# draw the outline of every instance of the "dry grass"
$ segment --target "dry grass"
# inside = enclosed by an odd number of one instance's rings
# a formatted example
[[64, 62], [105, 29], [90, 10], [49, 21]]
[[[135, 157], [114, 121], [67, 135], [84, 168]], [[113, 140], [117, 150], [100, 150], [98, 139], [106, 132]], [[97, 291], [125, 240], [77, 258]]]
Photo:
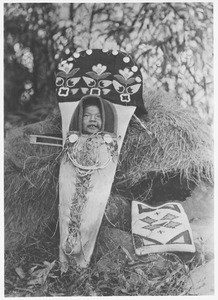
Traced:
[[142, 119], [147, 131], [134, 119], [131, 120], [121, 152], [120, 161], [118, 170], [121, 174], [125, 174], [123, 180], [127, 181], [129, 186], [133, 186], [147, 177], [150, 172], [161, 173], [171, 173], [178, 174], [189, 181], [193, 181], [198, 184], [204, 181], [213, 182], [213, 144], [210, 129], [207, 125], [202, 122], [194, 111], [183, 109], [177, 102], [175, 97], [163, 91], [155, 92], [151, 91], [144, 95], [144, 99], [145, 105], [148, 111], [148, 116]]
[[32, 238], [37, 235], [39, 236], [52, 221], [57, 221], [58, 193], [59, 154], [56, 149], [47, 146], [43, 147], [30, 145], [28, 135], [32, 133], [39, 133], [50, 129], [49, 127], [55, 128], [52, 123], [56, 123], [57, 118], [54, 118], [52, 122], [50, 121], [39, 123], [34, 126], [27, 126], [12, 132], [12, 135], [7, 138], [5, 145], [5, 183], [4, 187], [5, 197], [5, 245], [6, 249], [14, 250], [18, 245], [28, 243], [28, 238]]

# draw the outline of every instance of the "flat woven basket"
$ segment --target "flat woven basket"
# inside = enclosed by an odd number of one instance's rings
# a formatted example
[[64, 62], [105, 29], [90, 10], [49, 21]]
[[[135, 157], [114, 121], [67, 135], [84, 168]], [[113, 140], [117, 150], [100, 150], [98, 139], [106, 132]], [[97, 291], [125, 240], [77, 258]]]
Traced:
[[190, 226], [187, 216], [181, 204], [174, 202], [167, 203], [157, 207], [152, 207], [140, 202], [134, 201], [132, 203], [132, 230], [133, 242], [136, 254], [140, 256], [151, 253], [164, 252], [195, 252], [195, 246], [193, 240], [192, 232]]

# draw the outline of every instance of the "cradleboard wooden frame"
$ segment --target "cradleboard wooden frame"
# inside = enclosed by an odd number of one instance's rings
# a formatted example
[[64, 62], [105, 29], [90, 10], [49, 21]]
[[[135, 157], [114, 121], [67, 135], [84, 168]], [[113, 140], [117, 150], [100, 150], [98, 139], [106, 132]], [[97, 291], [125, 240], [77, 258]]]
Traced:
[[[119, 155], [128, 124], [137, 107], [142, 110], [144, 109], [142, 97], [142, 77], [139, 69], [131, 58], [125, 53], [114, 51], [88, 50], [69, 55], [67, 59], [60, 62], [56, 76], [57, 96], [62, 118], [62, 124], [63, 144], [65, 152], [60, 166], [59, 183], [59, 213], [60, 235], [60, 260], [63, 272], [67, 271], [69, 264], [75, 264], [84, 269], [89, 264], [105, 209], [110, 193], [116, 170]], [[97, 100], [101, 109], [102, 119], [102, 127], [100, 132], [90, 136], [83, 133], [82, 128], [83, 105], [94, 98]]]
[[[59, 183], [60, 204], [59, 209], [60, 235], [60, 261], [65, 264], [68, 265], [69, 256], [71, 255], [80, 267], [85, 267], [88, 265], [94, 248], [95, 242], [109, 196], [117, 165], [117, 161], [118, 157], [129, 121], [135, 109], [134, 107], [125, 107], [121, 109], [115, 105], [118, 117], [122, 121], [118, 126], [117, 135], [118, 133], [118, 138], [111, 138], [107, 133], [99, 137], [100, 141], [105, 143], [99, 147], [102, 165], [106, 162], [104, 167], [98, 166], [100, 167], [95, 169], [90, 175], [86, 169], [84, 169], [84, 174], [78, 174], [78, 169], [82, 172], [82, 167], [78, 168], [72, 160], [65, 156], [62, 161], [60, 166]], [[72, 202], [78, 201], [78, 193], [80, 193], [79, 197], [85, 197], [81, 201], [84, 206], [81, 210], [77, 211], [80, 215], [76, 221], [80, 227], [77, 239], [73, 246], [73, 241], [69, 246], [69, 251], [70, 255], [66, 254], [66, 244], [69, 239], [69, 232], [65, 229], [69, 227], [73, 212], [75, 211], [71, 211], [72, 207]], [[110, 151], [107, 153], [108, 144], [112, 141], [117, 145], [116, 153], [114, 156]], [[79, 187], [79, 192], [77, 192], [77, 186], [88, 184], [87, 191], [81, 192], [82, 186]], [[82, 140], [83, 137], [77, 139], [77, 141]], [[74, 214], [73, 219], [77, 218]], [[74, 207], [77, 203], [73, 203]], [[71, 138], [72, 134], [68, 137]]]
[[[97, 49], [89, 50], [71, 53], [59, 63], [56, 75], [56, 92], [62, 119], [62, 136], [63, 156], [60, 164], [59, 181], [59, 212], [60, 242], [59, 255], [62, 272], [66, 272], [70, 265], [76, 265], [84, 269], [89, 265], [105, 209], [110, 193], [116, 170], [119, 155], [129, 122], [135, 111], [145, 112], [142, 96], [142, 78], [140, 70], [130, 56], [120, 51], [109, 51]], [[102, 125], [101, 130], [97, 133], [90, 135], [83, 133], [82, 124], [84, 105], [94, 99], [101, 110]], [[38, 137], [32, 137], [35, 141]]]

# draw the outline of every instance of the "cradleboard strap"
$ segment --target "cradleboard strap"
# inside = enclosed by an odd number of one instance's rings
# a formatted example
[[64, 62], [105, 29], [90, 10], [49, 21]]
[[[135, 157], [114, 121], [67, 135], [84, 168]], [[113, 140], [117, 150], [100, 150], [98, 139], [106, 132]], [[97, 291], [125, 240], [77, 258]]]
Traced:
[[[63, 273], [72, 264], [84, 268], [88, 266], [92, 255], [98, 233], [114, 179], [119, 155], [129, 122], [136, 109], [144, 109], [142, 97], [142, 77], [139, 69], [128, 54], [117, 51], [89, 50], [71, 54], [59, 64], [56, 74], [56, 92], [62, 119], [62, 131], [64, 154], [60, 165], [59, 182], [59, 198], [60, 249], [59, 255]], [[85, 105], [90, 104], [95, 99], [101, 115], [101, 127], [99, 131], [92, 134], [83, 131], [83, 115]]]

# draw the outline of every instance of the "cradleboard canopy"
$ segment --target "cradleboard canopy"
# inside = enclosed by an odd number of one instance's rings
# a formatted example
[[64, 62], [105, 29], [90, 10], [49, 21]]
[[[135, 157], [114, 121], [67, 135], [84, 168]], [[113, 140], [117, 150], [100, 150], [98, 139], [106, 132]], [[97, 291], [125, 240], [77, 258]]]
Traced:
[[56, 88], [57, 98], [62, 116], [62, 126], [63, 138], [65, 140], [72, 114], [77, 106], [79, 101], [85, 96], [90, 95], [98, 97], [116, 105], [128, 107], [128, 106], [137, 108], [137, 113], [142, 113], [146, 111], [143, 103], [142, 92], [142, 76], [138, 67], [128, 54], [118, 51], [105, 51], [98, 49], [73, 53], [60, 63], [56, 75]]
[[[60, 165], [59, 184], [59, 213], [60, 235], [60, 260], [63, 272], [67, 270], [69, 264], [76, 264], [83, 268], [88, 266], [92, 255], [98, 233], [110, 192], [117, 166], [118, 158], [126, 131], [130, 120], [136, 109], [145, 113], [142, 96], [142, 76], [138, 67], [128, 54], [118, 51], [88, 50], [71, 54], [68, 58], [60, 62], [56, 76], [56, 89], [62, 120], [62, 127], [63, 145], [65, 153]], [[82, 130], [82, 122], [84, 105], [95, 100], [100, 108], [102, 119], [101, 131], [93, 134], [84, 134]]]

